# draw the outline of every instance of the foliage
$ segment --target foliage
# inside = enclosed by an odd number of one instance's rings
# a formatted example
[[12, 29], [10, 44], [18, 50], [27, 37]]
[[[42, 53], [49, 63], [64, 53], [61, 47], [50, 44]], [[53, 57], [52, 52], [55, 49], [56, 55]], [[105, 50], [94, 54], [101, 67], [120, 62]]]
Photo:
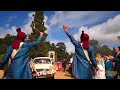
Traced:
[[65, 46], [64, 42], [58, 42], [56, 45], [56, 49], [58, 60], [60, 60], [67, 59], [65, 60], [69, 59], [69, 54], [70, 53], [66, 52], [66, 44]]
[[99, 45], [98, 41], [93, 39], [89, 41], [91, 42], [90, 43], [94, 48], [95, 53], [100, 53], [102, 55], [113, 55], [113, 51], [110, 49], [108, 45], [102, 45], [104, 46]]
[[0, 38], [0, 55], [3, 54], [5, 54], [7, 46], [11, 45], [16, 38], [16, 36], [13, 36], [9, 34], [7, 34], [4, 38]]
[[31, 33], [30, 37], [29, 35], [30, 41], [32, 41], [36, 40], [39, 36], [39, 32], [44, 32], [44, 34], [41, 42], [39, 45], [35, 46], [32, 47], [30, 52], [30, 56], [31, 58], [40, 57], [46, 56], [46, 54], [48, 51], [47, 44], [46, 46], [47, 42], [45, 40], [47, 36], [47, 34], [45, 32], [47, 29], [46, 28], [44, 25], [44, 21], [43, 23], [44, 19], [43, 13], [45, 12], [42, 11], [36, 11], [34, 15], [33, 14], [34, 19], [31, 24], [32, 29], [33, 33]]

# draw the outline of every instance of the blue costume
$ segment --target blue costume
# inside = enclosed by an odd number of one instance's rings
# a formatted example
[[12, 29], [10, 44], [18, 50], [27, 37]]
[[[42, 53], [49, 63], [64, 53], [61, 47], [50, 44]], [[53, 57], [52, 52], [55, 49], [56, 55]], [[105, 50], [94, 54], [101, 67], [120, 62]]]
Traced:
[[94, 52], [94, 48], [90, 45], [88, 51], [87, 49], [90, 59], [90, 60], [92, 63], [91, 65], [90, 63], [87, 59], [84, 53], [83, 49], [81, 45], [81, 42], [80, 41], [76, 41], [72, 35], [71, 36], [67, 30], [66, 32], [67, 36], [68, 36], [75, 47], [75, 54], [73, 59], [72, 68], [72, 73], [74, 77], [75, 75], [75, 78], [80, 79], [92, 79], [92, 78], [94, 75], [94, 70], [93, 66], [96, 67], [97, 67], [97, 62], [95, 58]]
[[120, 62], [120, 60], [116, 59], [111, 60], [107, 61], [105, 59], [105, 65], [106, 75], [106, 79], [115, 79], [115, 77], [118, 73], [115, 69], [114, 71], [115, 67], [114, 65], [113, 67], [113, 62], [116, 63], [116, 62]]
[[[14, 57], [11, 62], [10, 66], [9, 66], [6, 78], [9, 79], [32, 79], [32, 77], [30, 69], [29, 60], [30, 62], [29, 52], [31, 47], [35, 45], [39, 44], [42, 37], [43, 36], [39, 36], [37, 40], [32, 42], [24, 42], [21, 48]], [[0, 62], [0, 67], [3, 67], [8, 61], [10, 57], [13, 50], [12, 46], [8, 46], [7, 49], [7, 51], [1, 63]]]
[[113, 61], [112, 60], [106, 61], [105, 59], [105, 69], [106, 75], [106, 79], [114, 79], [113, 74], [112, 76], [113, 67], [114, 69], [113, 65]]

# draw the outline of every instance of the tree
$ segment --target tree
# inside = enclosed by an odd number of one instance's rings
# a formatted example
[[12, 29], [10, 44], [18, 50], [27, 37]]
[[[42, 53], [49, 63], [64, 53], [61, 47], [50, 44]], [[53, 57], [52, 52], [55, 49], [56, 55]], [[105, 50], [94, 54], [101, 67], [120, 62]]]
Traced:
[[16, 38], [16, 36], [12, 36], [9, 34], [8, 33], [5, 37], [0, 39], [0, 55], [3, 54], [5, 54], [6, 50], [7, 47], [13, 43], [13, 42]]
[[6, 44], [9, 45], [11, 45], [13, 42], [17, 37], [15, 36], [13, 36], [9, 34], [7, 34], [4, 39]]
[[112, 55], [113, 54], [112, 50], [107, 46], [109, 45], [104, 45], [100, 47], [98, 51], [100, 51], [98, 52], [102, 54], [100, 55]]
[[91, 44], [94, 48], [94, 52], [95, 50], [97, 53], [98, 49], [99, 45], [98, 47], [98, 41], [93, 39], [91, 40], [90, 41], [90, 46]]
[[54, 43], [50, 44], [49, 50], [51, 50], [55, 51], [56, 49], [56, 47]]
[[44, 32], [43, 38], [42, 39], [40, 44], [31, 48], [30, 55], [32, 58], [36, 57], [40, 56], [38, 57], [42, 56], [46, 56], [46, 54], [48, 51], [48, 50], [45, 40], [47, 36], [47, 34], [45, 32], [47, 30], [45, 26], [44, 25], [44, 21], [43, 23], [44, 18], [43, 13], [45, 12], [41, 11], [36, 11], [35, 14], [33, 14], [34, 19], [31, 24], [32, 29], [33, 33], [32, 32], [29, 38], [30, 38], [30, 41], [32, 41], [36, 40], [39, 36], [39, 32]]
[[102, 45], [102, 46], [98, 44], [100, 43], [96, 40], [92, 39], [91, 41], [90, 39], [90, 43], [94, 48], [95, 53], [100, 53], [102, 55], [112, 55], [113, 53], [113, 52], [109, 47], [108, 45]]
[[57, 51], [56, 53], [55, 51], [55, 61], [58, 61]]
[[66, 52], [66, 45], [62, 42], [60, 42], [56, 44], [56, 50], [58, 58], [58, 60], [68, 59], [69, 58], [69, 54], [70, 53]]
[[56, 48], [60, 50], [65, 52], [66, 50], [66, 45], [62, 42], [60, 42], [56, 44]]

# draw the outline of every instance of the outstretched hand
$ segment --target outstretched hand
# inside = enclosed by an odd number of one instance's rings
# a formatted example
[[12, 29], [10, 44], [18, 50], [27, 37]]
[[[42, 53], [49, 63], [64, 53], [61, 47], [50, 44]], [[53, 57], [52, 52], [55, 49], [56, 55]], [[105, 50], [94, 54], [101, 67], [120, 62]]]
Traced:
[[109, 57], [111, 60], [115, 58], [114, 57], [110, 55], [109, 56]]
[[66, 32], [68, 28], [67, 25], [64, 24], [63, 27], [64, 31]]
[[40, 36], [43, 36], [43, 32], [40, 32]]

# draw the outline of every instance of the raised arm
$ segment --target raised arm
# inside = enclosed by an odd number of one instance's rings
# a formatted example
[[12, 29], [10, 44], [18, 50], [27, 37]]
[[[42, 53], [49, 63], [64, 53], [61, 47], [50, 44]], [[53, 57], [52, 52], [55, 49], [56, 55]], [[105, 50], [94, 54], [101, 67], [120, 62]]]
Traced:
[[39, 44], [43, 36], [43, 32], [40, 32], [40, 35], [37, 40], [32, 42], [27, 42], [23, 44], [26, 46], [31, 47], [35, 45]]
[[0, 68], [3, 68], [4, 66], [8, 61], [11, 54], [10, 51], [10, 45], [8, 48], [7, 46], [7, 50], [3, 58], [1, 63], [0, 64]]
[[67, 29], [69, 28], [65, 25], [63, 25], [63, 28], [65, 32], [73, 44], [76, 45], [78, 44], [78, 40], [77, 42], [72, 35], [71, 36]]
[[110, 60], [112, 60], [112, 62], [120, 62], [120, 59], [116, 58], [112, 57], [114, 56], [109, 55]]

